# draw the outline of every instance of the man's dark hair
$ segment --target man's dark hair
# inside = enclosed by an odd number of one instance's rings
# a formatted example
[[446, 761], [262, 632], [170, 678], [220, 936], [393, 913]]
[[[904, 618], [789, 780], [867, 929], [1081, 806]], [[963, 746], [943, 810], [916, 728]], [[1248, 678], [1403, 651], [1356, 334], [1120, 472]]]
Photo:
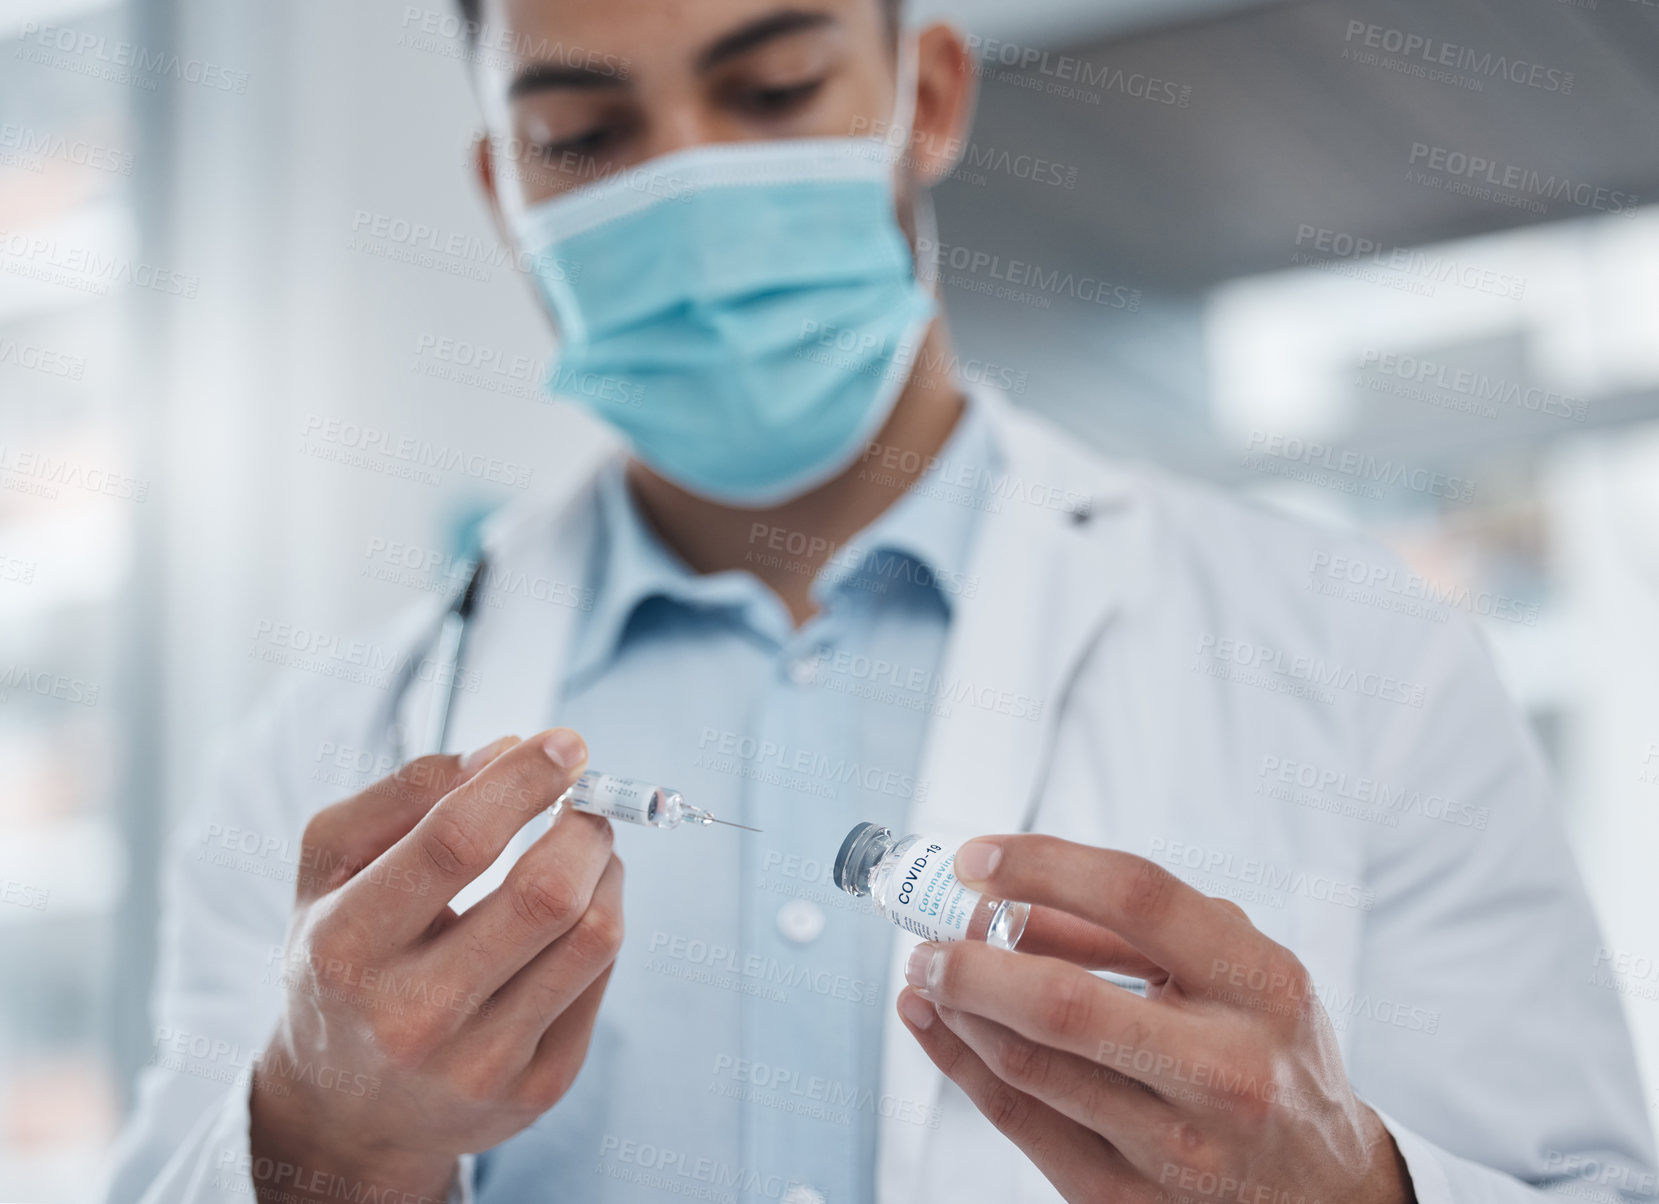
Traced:
[[[473, 36], [471, 32], [480, 26], [482, 19], [481, 12], [483, 0], [457, 0], [459, 10], [469, 32], [469, 40]], [[881, 0], [882, 6], [886, 11], [890, 32], [897, 34], [903, 0]]]

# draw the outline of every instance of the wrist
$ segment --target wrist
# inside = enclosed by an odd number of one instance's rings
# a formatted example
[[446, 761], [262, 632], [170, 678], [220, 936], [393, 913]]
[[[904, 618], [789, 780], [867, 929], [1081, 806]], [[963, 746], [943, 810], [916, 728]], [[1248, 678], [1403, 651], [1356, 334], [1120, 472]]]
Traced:
[[401, 1150], [362, 1140], [289, 1092], [272, 1090], [256, 1068], [249, 1098], [251, 1175], [255, 1198], [263, 1204], [336, 1204], [343, 1199], [397, 1199], [412, 1204], [445, 1204], [455, 1179], [457, 1160], [452, 1155]]

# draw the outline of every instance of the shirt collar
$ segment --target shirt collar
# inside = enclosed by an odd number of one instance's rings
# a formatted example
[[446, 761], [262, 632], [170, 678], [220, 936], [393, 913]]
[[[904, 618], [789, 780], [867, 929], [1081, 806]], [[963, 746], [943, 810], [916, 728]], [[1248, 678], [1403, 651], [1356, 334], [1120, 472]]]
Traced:
[[[813, 585], [813, 597], [823, 605], [835, 591], [854, 587], [859, 581], [891, 589], [898, 581], [911, 581], [936, 592], [948, 611], [954, 611], [956, 598], [967, 591], [967, 566], [979, 525], [978, 514], [995, 505], [988, 485], [1003, 460], [982, 404], [970, 394], [960, 420], [941, 450], [910, 489], [844, 546], [837, 548]], [[872, 444], [860, 471], [875, 476], [913, 469], [896, 449], [889, 453]], [[920, 571], [911, 572], [892, 558], [899, 557]]]
[[[842, 547], [836, 549], [811, 586], [814, 599], [825, 607], [837, 592], [854, 590], [873, 599], [900, 587], [934, 591], [950, 613], [958, 596], [975, 592], [966, 571], [982, 510], [994, 506], [987, 485], [1004, 458], [982, 404], [970, 393], [963, 415], [942, 449], [912, 488]], [[627, 487], [624, 462], [617, 459], [602, 469], [598, 484], [600, 533], [589, 578], [596, 583], [593, 606], [578, 630], [566, 674], [568, 684], [604, 668], [619, 650], [641, 605], [654, 598], [667, 598], [695, 609], [772, 610], [771, 624], [787, 633], [790, 624], [780, 601], [751, 574], [740, 569], [699, 576], [663, 543], [640, 512]], [[872, 446], [861, 470], [873, 474], [901, 472], [910, 467]]]

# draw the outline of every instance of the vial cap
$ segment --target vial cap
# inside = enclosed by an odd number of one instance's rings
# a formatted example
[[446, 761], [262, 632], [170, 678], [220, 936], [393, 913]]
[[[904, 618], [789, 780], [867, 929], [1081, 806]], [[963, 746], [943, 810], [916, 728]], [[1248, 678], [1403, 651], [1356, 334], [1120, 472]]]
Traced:
[[858, 867], [855, 863], [854, 852], [856, 846], [862, 846], [867, 835], [884, 829], [877, 823], [865, 821], [853, 827], [840, 848], [833, 867], [833, 879], [836, 885], [846, 893], [860, 894], [859, 885], [853, 880]]

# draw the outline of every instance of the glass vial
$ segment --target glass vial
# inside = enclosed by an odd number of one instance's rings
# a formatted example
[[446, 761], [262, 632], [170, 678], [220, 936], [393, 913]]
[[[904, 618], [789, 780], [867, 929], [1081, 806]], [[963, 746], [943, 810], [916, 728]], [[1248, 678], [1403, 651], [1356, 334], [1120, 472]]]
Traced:
[[925, 941], [980, 940], [1002, 949], [1015, 949], [1027, 922], [1029, 904], [986, 898], [961, 884], [953, 871], [957, 846], [921, 835], [893, 836], [891, 829], [866, 821], [854, 827], [840, 848], [834, 867], [834, 882], [849, 894], [870, 897], [883, 916]]

